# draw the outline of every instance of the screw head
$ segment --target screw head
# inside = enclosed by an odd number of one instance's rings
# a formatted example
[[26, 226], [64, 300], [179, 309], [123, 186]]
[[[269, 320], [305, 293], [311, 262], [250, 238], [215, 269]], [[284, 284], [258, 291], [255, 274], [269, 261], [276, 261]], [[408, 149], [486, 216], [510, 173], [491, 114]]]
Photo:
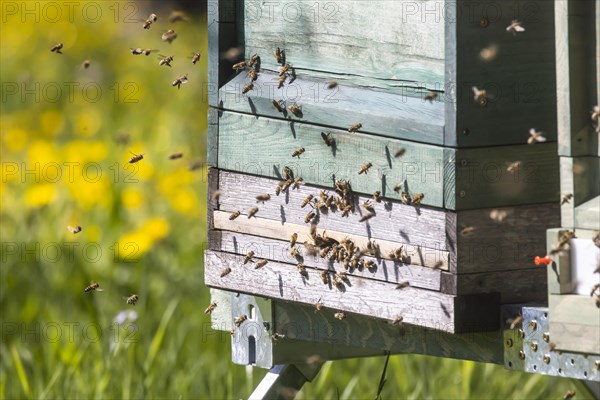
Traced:
[[530, 345], [531, 350], [535, 352], [537, 351], [538, 347], [537, 343], [536, 342], [532, 342]]
[[489, 19], [485, 17], [482, 17], [480, 21], [480, 26], [483, 28], [485, 28], [489, 26]]
[[463, 129], [462, 133], [464, 134], [462, 135], [469, 135], [470, 132], [468, 128], [464, 128], [466, 129]]
[[535, 331], [537, 328], [537, 322], [535, 320], [531, 320], [533, 321], [530, 321], [529, 326], [531, 329]]
[[460, 163], [461, 163], [461, 166], [467, 166], [468, 164], [467, 160], [466, 159], [462, 159]]
[[547, 364], [549, 364], [550, 360], [550, 356], [547, 354], [546, 353], [543, 357], [543, 362]]
[[513, 340], [509, 338], [505, 341], [505, 345], [508, 349], [509, 348], [513, 346]]
[[544, 332], [543, 335], [543, 339], [545, 342], [549, 342], [549, 332]]
[[519, 352], [519, 358], [522, 360], [526, 359], [525, 358], [525, 354], [521, 349]]
[[462, 190], [459, 192], [459, 197], [464, 198], [466, 195], [466, 191]]

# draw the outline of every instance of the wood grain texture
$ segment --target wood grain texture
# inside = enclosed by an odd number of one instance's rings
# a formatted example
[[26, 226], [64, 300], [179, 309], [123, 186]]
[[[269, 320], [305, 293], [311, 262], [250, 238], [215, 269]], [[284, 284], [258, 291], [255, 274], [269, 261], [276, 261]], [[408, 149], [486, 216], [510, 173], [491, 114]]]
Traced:
[[[277, 221], [263, 218], [255, 217], [251, 219], [246, 218], [242, 215], [233, 221], [229, 220], [230, 213], [221, 211], [214, 211], [213, 216], [215, 229], [223, 230], [254, 235], [273, 239], [280, 238], [289, 238], [293, 232], [298, 233], [298, 243], [311, 242], [308, 224], [303, 225], [287, 223], [282, 224]], [[408, 258], [410, 264], [433, 268], [435, 264], [441, 261], [442, 265], [437, 269], [448, 270], [448, 252], [431, 249], [404, 243], [397, 243], [380, 240], [376, 242], [381, 252], [381, 259], [385, 260], [392, 261], [388, 254], [396, 250], [401, 246]], [[368, 238], [337, 231], [327, 230], [327, 236], [340, 241], [346, 238], [350, 239], [354, 242], [356, 246], [362, 249], [366, 249]]]
[[[449, 129], [457, 134], [445, 142], [445, 146], [470, 147], [525, 143], [532, 127], [544, 132], [549, 141], [556, 141], [556, 83], [554, 41], [554, 2], [544, 0], [499, 2], [494, 0], [483, 0], [475, 2], [452, 0], [447, 6], [458, 7], [458, 17], [453, 27], [456, 31], [456, 52], [447, 54], [447, 58], [456, 56], [456, 81], [446, 83], [446, 102], [456, 101], [456, 127]], [[486, 107], [481, 107], [473, 98], [472, 85], [488, 92], [488, 102]], [[479, 56], [481, 50], [492, 45], [498, 46], [497, 57], [485, 63]], [[521, 21], [526, 31], [515, 35], [505, 31], [513, 19]], [[480, 20], [487, 16], [489, 25], [483, 28]], [[468, 134], [461, 134], [467, 128]]]
[[[303, 77], [299, 77], [291, 83], [278, 88], [278, 73], [261, 72], [253, 83], [254, 89], [243, 96], [242, 90], [250, 81], [246, 72], [241, 71], [236, 77], [220, 88], [220, 97], [223, 109], [256, 115], [299, 121], [344, 130], [359, 122], [363, 125], [361, 132], [366, 132], [381, 136], [410, 140], [427, 143], [443, 144], [443, 105], [442, 101], [427, 102], [423, 98], [427, 91], [416, 89], [404, 90], [403, 94], [395, 94], [388, 91], [375, 91], [360, 87], [339, 85], [334, 89], [327, 89], [327, 79], [317, 80]], [[280, 113], [272, 106], [273, 99], [286, 101], [286, 107], [295, 103], [302, 108], [302, 115], [294, 115], [290, 112]]]
[[[210, 300], [211, 304], [216, 302], [217, 306], [210, 315], [211, 321], [211, 328], [215, 330], [228, 331], [233, 327], [231, 301], [232, 292], [221, 290], [211, 288], [210, 291], [211, 296]], [[208, 307], [207, 303], [206, 307]]]
[[580, 352], [586, 354], [600, 354], [600, 315], [600, 308], [597, 307], [594, 300], [590, 296], [574, 295], [563, 295], [549, 294], [550, 322], [550, 336], [556, 344], [558, 348], [568, 351]]
[[[398, 196], [393, 190], [387, 189], [385, 202], [377, 203], [373, 201], [371, 196], [357, 195], [356, 213], [351, 213], [346, 219], [341, 212], [332, 210], [320, 214], [318, 225], [319, 229], [332, 230], [379, 240], [384, 240], [401, 243], [409, 243], [425, 247], [446, 251], [450, 248], [446, 244], [446, 233], [444, 228], [446, 212], [428, 207], [421, 207], [419, 211], [412, 206], [402, 204], [396, 200], [388, 200]], [[302, 201], [310, 194], [317, 198], [321, 190], [333, 195], [333, 185], [328, 185], [330, 189], [326, 189], [309, 185], [302, 185], [298, 188], [276, 196], [274, 190], [280, 180], [220, 171], [220, 188], [221, 192], [220, 209], [229, 212], [237, 210], [245, 211], [257, 205], [260, 210], [258, 216], [295, 224], [304, 224], [304, 219], [310, 207], [301, 208]], [[366, 213], [362, 205], [368, 198], [372, 201], [377, 216], [364, 223], [359, 223], [360, 218]], [[264, 204], [256, 204], [255, 196], [262, 193], [271, 193], [271, 199]], [[297, 164], [289, 163], [290, 168], [299, 176]], [[283, 170], [282, 165], [277, 171]]]
[[[407, 282], [413, 287], [439, 291], [441, 271], [415, 265], [395, 263], [384, 259], [377, 259], [365, 256], [364, 260], [370, 260], [375, 262], [376, 267], [369, 269], [365, 268], [345, 270], [342, 263], [333, 262], [326, 258], [322, 258], [318, 255], [312, 256], [308, 255], [302, 246], [297, 245], [302, 256], [300, 260], [307, 268], [345, 272], [350, 277], [358, 276], [367, 279], [371, 279], [394, 283]], [[250, 251], [254, 251], [254, 259], [264, 259], [293, 264], [300, 261], [290, 255], [290, 244], [286, 237], [280, 240], [226, 231], [213, 232], [220, 235], [220, 247], [213, 250], [236, 254], [244, 256]]]
[[[395, 285], [356, 277], [350, 285], [344, 285], [344, 289], [330, 288], [321, 283], [318, 271], [307, 269], [308, 278], [304, 278], [298, 274], [293, 265], [275, 262], [271, 262], [259, 269], [246, 268], [242, 266], [243, 257], [229, 254], [207, 251], [205, 263], [205, 281], [207, 286], [305, 304], [314, 304], [321, 301], [325, 307], [365, 315], [391, 320], [401, 315], [406, 323], [453, 333], [479, 330], [483, 331], [496, 330], [499, 324], [499, 296], [495, 294], [457, 297], [426, 290], [408, 287], [401, 290], [395, 289]], [[221, 272], [226, 267], [232, 268], [230, 273], [221, 279]]]
[[[408, 324], [394, 326], [387, 322], [371, 317], [354, 314], [348, 314], [345, 320], [339, 321], [332, 315], [338, 310], [325, 308], [315, 314], [314, 307], [301, 304], [273, 300], [276, 331], [285, 335], [287, 341], [291, 345], [296, 344], [296, 348], [305, 341], [328, 343], [332, 346], [349, 346], [360, 348], [380, 349], [395, 354], [420, 354], [500, 364], [503, 362], [503, 339], [501, 331], [481, 332], [473, 332], [461, 334], [453, 334], [428, 329]], [[306, 361], [308, 357], [319, 359], [319, 353], [296, 352], [296, 357], [290, 360]], [[274, 353], [278, 354], [280, 343], [274, 342]]]

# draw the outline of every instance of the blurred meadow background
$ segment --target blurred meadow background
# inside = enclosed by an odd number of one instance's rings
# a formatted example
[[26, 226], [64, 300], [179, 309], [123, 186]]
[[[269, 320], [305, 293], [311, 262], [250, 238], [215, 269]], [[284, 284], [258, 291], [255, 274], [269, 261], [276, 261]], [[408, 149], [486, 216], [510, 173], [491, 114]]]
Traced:
[[[204, 286], [202, 257], [206, 239], [207, 19], [204, 2], [6, 2], [2, 2], [1, 49], [2, 110], [0, 122], [2, 172], [0, 205], [2, 254], [1, 259], [0, 315], [3, 330], [0, 348], [0, 398], [247, 398], [267, 371], [231, 364], [229, 332], [213, 331], [204, 310], [210, 301], [209, 290]], [[589, 397], [578, 383], [568, 380], [506, 371], [499, 366], [421, 356], [391, 356], [382, 398], [469, 398], [560, 399], [568, 389], [577, 389], [577, 398]], [[318, 376], [299, 393], [297, 398], [374, 398], [385, 359], [381, 358], [327, 362]], [[172, 27], [179, 36], [170, 44], [161, 40], [161, 34]], [[172, 67], [160, 66], [157, 54], [174, 55]], [[159, 49], [148, 56], [131, 54], [130, 48]], [[99, 283], [104, 292], [83, 293], [92, 280]], [[185, 11], [184, 21], [168, 22], [172, 11]], [[185, 73], [190, 81], [177, 89], [171, 82]], [[136, 307], [127, 305], [124, 298], [134, 293], [140, 295]], [[151, 12], [159, 18], [146, 30], [141, 26]], [[129, 165], [130, 153], [143, 154], [143, 161]], [[201, 52], [202, 58], [195, 66], [189, 58], [193, 52]], [[82, 231], [74, 236], [66, 226], [82, 225]], [[63, 42], [62, 55], [50, 51], [50, 47]], [[169, 161], [169, 154], [183, 152], [183, 158]], [[88, 58], [89, 69], [81, 65]]]

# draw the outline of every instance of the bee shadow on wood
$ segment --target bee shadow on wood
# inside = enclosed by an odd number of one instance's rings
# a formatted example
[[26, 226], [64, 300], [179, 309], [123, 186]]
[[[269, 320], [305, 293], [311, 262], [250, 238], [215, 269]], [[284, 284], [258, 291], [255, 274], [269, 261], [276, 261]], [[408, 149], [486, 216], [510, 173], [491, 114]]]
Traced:
[[295, 140], [297, 137], [295, 127], [295, 123], [294, 121], [290, 121], [290, 129]]
[[370, 229], [370, 224], [368, 222], [364, 225], [366, 225], [367, 237], [370, 241], [372, 237], [371, 227]]
[[390, 201], [384, 201], [384, 209], [387, 211], [392, 211], [393, 207], [393, 203]]
[[389, 277], [387, 267], [386, 261], [384, 260], [382, 260], [381, 264], [383, 271], [385, 280], [387, 281]]
[[[381, 192], [381, 196], [385, 197], [386, 193], [387, 183], [386, 174], [382, 174], [381, 181], [382, 185]], [[387, 147], [386, 148], [387, 150]]]
[[278, 284], [280, 296], [282, 297], [284, 296], [283, 285], [283, 280], [281, 274], [278, 274]]
[[[337, 285], [335, 285], [335, 286], [338, 291], [344, 293], [346, 292], [346, 288], [344, 283]], [[331, 287], [331, 282], [330, 285]]]
[[223, 114], [224, 110], [223, 109], [223, 100], [219, 101], [219, 108], [217, 109], [218, 117], [221, 118]]
[[273, 167], [273, 171], [275, 175], [276, 175], [279, 180], [283, 180], [283, 178], [280, 171], [279, 170], [278, 166], [274, 164]]
[[285, 203], [286, 205], [289, 204], [289, 191], [290, 191], [289, 187], [288, 187], [285, 192]]
[[332, 154], [335, 159], [337, 152], [337, 140], [333, 139], [330, 147], [331, 147]]
[[391, 155], [388, 147], [386, 144], [385, 148], [385, 152], [387, 161], [390, 168], [390, 169], [392, 168], [392, 164]]
[[249, 96], [248, 98], [248, 103], [250, 107], [251, 111], [251, 112], [255, 117], [257, 120], [259, 117], [257, 111], [257, 109], [253, 101]]
[[408, 234], [405, 232], [401, 230], [399, 230], [399, 233], [401, 237], [405, 240], [406, 240], [407, 243], [410, 243], [410, 239]]
[[441, 308], [444, 314], [447, 318], [450, 318], [451, 317], [450, 313], [446, 307], [443, 303], [440, 303]]
[[280, 210], [281, 224], [284, 225], [287, 220], [286, 219], [285, 210], [283, 206], [284, 205], [280, 205]]
[[238, 246], [237, 239], [234, 235], [233, 240], [234, 253], [238, 253]]

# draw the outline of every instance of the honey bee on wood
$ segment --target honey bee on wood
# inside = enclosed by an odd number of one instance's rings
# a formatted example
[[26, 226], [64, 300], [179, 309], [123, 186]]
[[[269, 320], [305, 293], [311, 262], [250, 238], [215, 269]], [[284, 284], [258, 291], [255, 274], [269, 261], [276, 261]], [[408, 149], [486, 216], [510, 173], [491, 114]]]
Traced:
[[281, 191], [286, 191], [292, 183], [294, 181], [291, 179], [287, 179], [287, 180], [280, 182], [279, 186]]
[[410, 282], [408, 281], [401, 281], [403, 282], [399, 282], [396, 286], [396, 289], [402, 289], [407, 287], [410, 286]]
[[180, 89], [181, 84], [184, 84], [188, 82], [187, 74], [183, 75], [181, 75], [176, 78], [172, 83], [173, 88], [174, 87], [177, 86], [178, 90]]
[[252, 81], [256, 81], [258, 76], [255, 70], [253, 69], [249, 69], [247, 74], [248, 76]]
[[301, 205], [301, 208], [303, 208], [307, 205], [313, 200], [314, 196], [312, 194], [308, 194], [310, 195], [306, 196]]
[[370, 162], [366, 162], [368, 163], [363, 164], [359, 170], [358, 173], [359, 175], [365, 173], [365, 175], [367, 174], [368, 170], [372, 167], [372, 163]]
[[85, 60], [84, 60], [81, 66], [84, 69], [86, 69], [90, 67], [91, 63], [92, 62], [88, 59], [87, 59]]
[[63, 49], [63, 44], [61, 43], [57, 43], [57, 44], [51, 47], [51, 52], [55, 52], [59, 54], [64, 54], [61, 51], [62, 47]]
[[403, 320], [403, 317], [398, 315], [398, 317], [397, 315], [393, 321], [392, 320], [392, 325], [396, 326], [400, 326]]
[[131, 164], [136, 163], [143, 159], [143, 154], [140, 154], [138, 155], [134, 153], [131, 154], [135, 155], [129, 159], [129, 163]]
[[313, 239], [314, 241], [317, 237], [317, 224], [313, 223], [311, 223], [310, 228], [310, 235]]
[[363, 204], [363, 207], [368, 211], [372, 213], [374, 213], [374, 209], [372, 203], [371, 204], [370, 200], [366, 200]]
[[506, 28], [506, 31], [511, 33], [516, 36], [517, 32], [523, 32], [526, 30], [525, 29], [522, 25], [522, 23], [517, 20], [512, 20], [511, 24]]
[[271, 198], [270, 194], [266, 193], [264, 194], [260, 194], [255, 197], [257, 201], [257, 203], [260, 202], [264, 203], [263, 204]]
[[244, 86], [242, 90], [242, 94], [245, 94], [251, 90], [255, 89], [254, 88], [252, 81]]
[[264, 267], [268, 262], [268, 260], [264, 259], [260, 259], [262, 260], [257, 261], [255, 265], [255, 269], [258, 269]]
[[476, 228], [473, 226], [463, 226], [460, 231], [460, 234], [463, 236], [469, 236], [473, 234], [475, 232]]
[[251, 261], [255, 253], [251, 250], [245, 255], [243, 262], [243, 266], [244, 265]]
[[537, 131], [533, 128], [531, 128], [529, 132], [530, 136], [527, 141], [528, 144], [534, 144], [540, 142], [545, 142], [546, 138], [543, 136], [542, 132]]
[[301, 177], [297, 177], [294, 181], [292, 188], [293, 189], [298, 189], [303, 182], [303, 178]]
[[348, 127], [348, 132], [356, 132], [363, 127], [361, 123], [358, 123], [353, 125], [349, 128]]
[[229, 220], [234, 220], [238, 217], [240, 216], [241, 212], [239, 211], [235, 211], [231, 213], [229, 217]]
[[246, 68], [246, 64], [244, 60], [233, 65], [232, 68], [234, 70], [237, 72], [241, 71], [239, 70], [243, 70]]
[[291, 67], [290, 64], [286, 63], [286, 64], [282, 66], [280, 72], [279, 71], [279, 76], [283, 76], [285, 74], [289, 71]]
[[230, 267], [227, 267], [223, 269], [220, 275], [221, 279], [222, 278], [228, 275], [232, 271]]
[[346, 317], [345, 313], [341, 311], [334, 313], [334, 317], [339, 320], [344, 320]]
[[254, 56], [253, 54], [249, 60], [248, 59], [247, 66], [251, 68], [258, 62], [260, 58], [258, 55], [259, 54], [254, 54]]
[[330, 147], [335, 143], [335, 139], [331, 138], [332, 134], [331, 132], [324, 133], [326, 132], [321, 132], [321, 136], [323, 140], [328, 147]]
[[376, 202], [380, 203], [382, 199], [381, 192], [379, 191], [375, 191], [373, 194], [373, 200]]
[[359, 222], [363, 222], [367, 221], [372, 218], [377, 214], [373, 213], [368, 213], [370, 214], [366, 214], [360, 218]]
[[330, 276], [328, 271], [322, 271], [320, 275], [321, 280], [323, 284], [328, 285], [330, 282]]
[[375, 264], [374, 261], [370, 260], [364, 262], [364, 266], [368, 269], [369, 269], [373, 268]]
[[399, 183], [394, 186], [393, 190], [398, 193], [399, 193], [401, 189], [402, 191], [403, 185], [402, 183]]
[[300, 148], [295, 149], [293, 153], [292, 152], [292, 157], [296, 157], [300, 158], [300, 155], [304, 153], [305, 151], [306, 150], [302, 147], [298, 147]]
[[276, 62], [279, 64], [283, 64], [285, 59], [285, 55], [284, 51], [277, 47], [274, 54], [275, 54]]
[[506, 168], [507, 172], [511, 172], [512, 173], [518, 170], [518, 169], [521, 165], [521, 161], [515, 161], [511, 163], [508, 163], [507, 170]]
[[100, 292], [104, 290], [98, 287], [100, 286], [99, 284], [92, 281], [88, 286], [84, 288], [84, 292], [88, 293], [89, 292], [95, 291]]
[[296, 259], [300, 258], [300, 254], [298, 249], [297, 247], [293, 247], [290, 253], [291, 257]]
[[159, 53], [159, 60], [160, 58], [159, 65], [160, 66], [166, 65], [170, 67], [171, 67], [171, 64], [170, 64], [173, 60], [174, 57], [172, 56], [168, 56], [160, 55]]
[[430, 91], [424, 96], [424, 100], [427, 101], [429, 101], [431, 104], [438, 96], [438, 94], [436, 92]]
[[78, 225], [74, 227], [70, 226], [67, 227], [67, 228], [72, 234], [76, 234], [82, 231], [82, 227]]
[[594, 236], [592, 240], [595, 246], [600, 248], [600, 231], [598, 231], [595, 236]]
[[474, 100], [480, 104], [480, 106], [485, 107], [487, 104], [488, 99], [487, 98], [487, 91], [484, 89], [479, 90], [476, 86], [472, 86], [472, 90], [474, 94]]
[[217, 303], [213, 302], [205, 309], [204, 313], [207, 314], [212, 314], [212, 313], [215, 309], [217, 307]]
[[315, 313], [322, 310], [323, 306], [324, 306], [320, 298], [315, 304]]
[[284, 111], [285, 106], [285, 102], [282, 100], [277, 100], [279, 101], [273, 100], [272, 101], [273, 106], [277, 109], [278, 112], [283, 113]]
[[297, 116], [301, 116], [302, 114], [301, 107], [295, 103], [289, 106], [288, 105], [288, 110]]
[[573, 390], [567, 390], [563, 397], [563, 400], [568, 400], [573, 398], [576, 394], [577, 393]]
[[407, 205], [411, 203], [411, 199], [409, 194], [408, 193], [403, 191], [400, 195], [400, 199], [403, 204]]
[[349, 214], [352, 209], [352, 206], [350, 205], [348, 205], [344, 207], [342, 211], [342, 217], [348, 217]]
[[283, 171], [283, 175], [284, 179], [288, 180], [293, 178], [293, 171], [288, 166], [284, 166]]
[[298, 263], [297, 266], [297, 268], [301, 276], [308, 277], [308, 274], [305, 267], [303, 263]]
[[285, 338], [285, 335], [277, 333], [278, 332], [276, 332], [271, 335], [273, 336], [271, 336], [274, 341], [277, 341], [281, 339]]
[[416, 205], [420, 205], [425, 195], [422, 193], [418, 193], [420, 194], [415, 194], [412, 199], [412, 204]]
[[191, 58], [192, 62], [194, 65], [199, 61], [201, 57], [201, 53], [199, 52], [191, 52], [192, 56]]
[[247, 316], [246, 315], [242, 315], [236, 318], [235, 318], [234, 322], [237, 327], [240, 327], [241, 324], [247, 320]]
[[571, 202], [569, 201], [573, 198], [573, 194], [571, 193], [569, 193], [562, 197], [561, 205], [563, 205], [569, 203]]
[[172, 160], [178, 159], [183, 157], [183, 153], [174, 153], [168, 156], [169, 159]]
[[292, 249], [295, 245], [298, 237], [298, 234], [294, 232], [291, 236], [290, 239], [290, 246]]
[[139, 296], [135, 294], [133, 294], [126, 298], [126, 303], [129, 305], [133, 305], [134, 307], [139, 298]]
[[305, 223], [309, 223], [316, 215], [317, 214], [313, 211], [310, 211], [305, 217]]
[[168, 42], [169, 44], [173, 42], [177, 37], [177, 35], [175, 31], [171, 29], [168, 30], [162, 34], [161, 39], [164, 41]]
[[278, 89], [281, 89], [284, 85], [285, 82], [287, 78], [287, 75], [283, 75], [279, 77], [278, 82]]
[[399, 148], [401, 149], [397, 150], [394, 156], [396, 158], [398, 158], [404, 155], [406, 151], [405, 148]]
[[248, 219], [256, 215], [256, 214], [259, 210], [258, 207], [254, 207], [250, 209], [247, 216]]

